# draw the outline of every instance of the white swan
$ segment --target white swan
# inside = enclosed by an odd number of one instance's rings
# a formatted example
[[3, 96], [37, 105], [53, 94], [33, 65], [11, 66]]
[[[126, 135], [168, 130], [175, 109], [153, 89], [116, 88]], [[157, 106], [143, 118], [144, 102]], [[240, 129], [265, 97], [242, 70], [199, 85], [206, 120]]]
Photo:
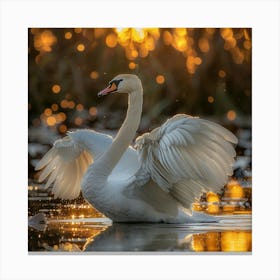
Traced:
[[140, 122], [142, 109], [143, 91], [141, 82], [137, 76], [129, 74], [122, 74], [115, 77], [104, 90], [100, 92], [99, 96], [110, 94], [124, 93], [128, 94], [128, 111], [124, 122], [115, 138], [90, 130], [80, 130], [68, 132], [68, 136], [56, 141], [53, 146], [40, 161], [35, 170], [43, 169], [38, 180], [43, 181], [48, 177], [46, 188], [53, 184], [52, 191], [57, 198], [72, 199], [78, 197], [81, 189], [85, 199], [97, 209], [116, 222], [156, 222], [181, 223], [208, 220], [207, 215], [199, 214], [191, 214], [190, 207], [195, 198], [199, 196], [203, 191], [212, 191], [216, 192], [227, 183], [228, 176], [232, 175], [232, 168], [236, 154], [232, 144], [237, 144], [237, 138], [228, 130], [212, 122], [183, 114], [176, 115], [166, 121], [162, 126], [142, 135], [136, 139], [136, 149], [130, 146]]

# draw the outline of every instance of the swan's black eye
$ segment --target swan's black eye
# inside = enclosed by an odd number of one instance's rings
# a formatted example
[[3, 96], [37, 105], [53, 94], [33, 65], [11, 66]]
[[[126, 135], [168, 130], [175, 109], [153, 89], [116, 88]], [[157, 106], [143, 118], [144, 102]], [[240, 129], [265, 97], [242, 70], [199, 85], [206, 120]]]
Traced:
[[115, 89], [112, 91], [116, 91], [120, 82], [124, 80], [122, 79], [118, 79], [120, 80], [114, 80], [110, 82], [109, 83], [109, 88], [110, 88], [114, 85], [115, 85]]
[[113, 81], [116, 85], [118, 88], [119, 83], [124, 80], [122, 79], [118, 79], [120, 80], [115, 80]]
[[118, 79], [120, 80], [114, 80], [109, 83], [109, 84], [111, 88], [112, 84], [115, 84], [117, 88], [119, 84], [122, 80], [123, 82], [123, 79]]

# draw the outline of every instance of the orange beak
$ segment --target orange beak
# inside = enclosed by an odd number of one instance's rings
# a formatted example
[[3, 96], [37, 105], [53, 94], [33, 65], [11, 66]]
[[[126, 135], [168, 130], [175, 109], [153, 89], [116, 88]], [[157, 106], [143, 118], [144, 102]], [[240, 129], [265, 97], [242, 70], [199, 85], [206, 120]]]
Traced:
[[107, 95], [112, 92], [114, 92], [117, 88], [117, 87], [115, 83], [113, 83], [111, 84], [103, 90], [98, 93], [98, 97]]

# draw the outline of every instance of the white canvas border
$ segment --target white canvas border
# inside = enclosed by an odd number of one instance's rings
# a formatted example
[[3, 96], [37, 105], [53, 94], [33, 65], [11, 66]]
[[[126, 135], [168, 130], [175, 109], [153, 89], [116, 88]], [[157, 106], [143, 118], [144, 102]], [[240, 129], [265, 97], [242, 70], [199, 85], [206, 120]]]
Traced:
[[[1, 162], [1, 246], [0, 273], [1, 279], [216, 279], [279, 279], [279, 139], [279, 1], [26, 1], [1, 1]], [[27, 246], [27, 108], [27, 27], [76, 27], [156, 26], [209, 27], [253, 27], [253, 206], [253, 255], [175, 255], [139, 255], [135, 256], [123, 255], [28, 255]]]

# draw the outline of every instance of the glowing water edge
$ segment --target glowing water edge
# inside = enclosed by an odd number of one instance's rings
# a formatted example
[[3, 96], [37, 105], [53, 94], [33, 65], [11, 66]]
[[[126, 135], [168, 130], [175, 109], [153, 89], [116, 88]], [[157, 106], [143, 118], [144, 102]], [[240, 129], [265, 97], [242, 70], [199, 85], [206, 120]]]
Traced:
[[[103, 252], [108, 253], [113, 252], [117, 253], [134, 252], [154, 253], [158, 252], [189, 253], [198, 253], [205, 252], [220, 253], [252, 252], [251, 210], [237, 206], [243, 204], [242, 199], [231, 203], [231, 210], [235, 207], [235, 211], [222, 211], [215, 214], [224, 218], [220, 223], [171, 224], [127, 223], [113, 223], [86, 203], [82, 198], [70, 203], [63, 201], [54, 199], [45, 192], [39, 187], [29, 187], [29, 213], [28, 246], [29, 252], [74, 253], [88, 252], [92, 253]], [[200, 202], [195, 205], [196, 208], [206, 209], [211, 212], [217, 206], [217, 202], [212, 203]], [[226, 207], [221, 202], [221, 207]]]

